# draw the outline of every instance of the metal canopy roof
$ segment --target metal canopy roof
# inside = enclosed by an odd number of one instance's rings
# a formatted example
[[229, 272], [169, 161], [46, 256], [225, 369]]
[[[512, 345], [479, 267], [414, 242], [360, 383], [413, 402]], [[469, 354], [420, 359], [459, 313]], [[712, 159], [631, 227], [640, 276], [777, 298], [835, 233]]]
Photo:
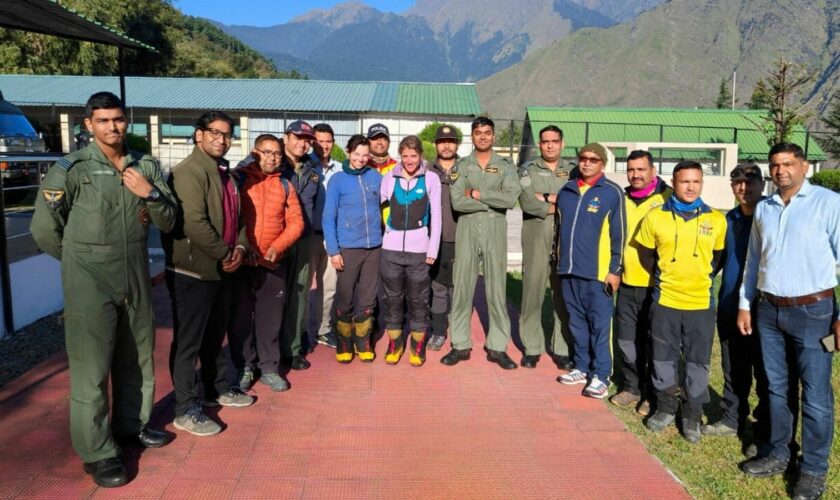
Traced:
[[[127, 77], [126, 82], [129, 93], [133, 96], [131, 106], [140, 108], [245, 110], [252, 111], [349, 112], [383, 112], [430, 115], [475, 116], [481, 112], [475, 84], [363, 82], [301, 80], [257, 79], [174, 78], [170, 77]], [[111, 77], [27, 75], [0, 75], [0, 89], [8, 101], [23, 106], [82, 106], [93, 92], [116, 89], [117, 80]]]
[[54, 0], [0, 0], [0, 26], [51, 35], [124, 47], [144, 49], [155, 51], [153, 47], [129, 37], [117, 30], [85, 17], [61, 5]]

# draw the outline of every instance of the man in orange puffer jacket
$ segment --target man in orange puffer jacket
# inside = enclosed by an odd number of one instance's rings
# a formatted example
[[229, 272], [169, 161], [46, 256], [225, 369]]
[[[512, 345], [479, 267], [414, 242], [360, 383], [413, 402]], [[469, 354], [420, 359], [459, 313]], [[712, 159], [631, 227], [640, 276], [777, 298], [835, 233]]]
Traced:
[[279, 265], [285, 253], [303, 234], [304, 224], [301, 206], [295, 188], [279, 175], [283, 149], [278, 138], [270, 134], [264, 134], [257, 137], [251, 156], [257, 160], [237, 168], [241, 195], [241, 216], [251, 248], [251, 255], [235, 274], [233, 318], [229, 334], [232, 360], [238, 371], [238, 384], [243, 391], [247, 391], [254, 380], [255, 368], [261, 372], [260, 381], [275, 391], [283, 391], [289, 388], [288, 382], [279, 375], [278, 368], [280, 360], [279, 337], [283, 319], [286, 285], [285, 266]]

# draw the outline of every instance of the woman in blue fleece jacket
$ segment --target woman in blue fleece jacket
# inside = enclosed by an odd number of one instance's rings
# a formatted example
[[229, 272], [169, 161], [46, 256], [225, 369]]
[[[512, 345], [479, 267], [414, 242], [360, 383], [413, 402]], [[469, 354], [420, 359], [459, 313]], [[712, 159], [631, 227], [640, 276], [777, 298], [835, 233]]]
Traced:
[[368, 138], [358, 134], [351, 137], [346, 148], [349, 159], [344, 162], [341, 172], [336, 173], [329, 183], [324, 207], [322, 224], [326, 249], [332, 264], [338, 272], [334, 306], [336, 310], [338, 339], [336, 357], [340, 363], [352, 362], [354, 348], [362, 362], [372, 362], [375, 356], [370, 343], [370, 338], [373, 325], [373, 314], [379, 282], [380, 256], [382, 241], [380, 202], [380, 185], [382, 176], [367, 166], [370, 153]]

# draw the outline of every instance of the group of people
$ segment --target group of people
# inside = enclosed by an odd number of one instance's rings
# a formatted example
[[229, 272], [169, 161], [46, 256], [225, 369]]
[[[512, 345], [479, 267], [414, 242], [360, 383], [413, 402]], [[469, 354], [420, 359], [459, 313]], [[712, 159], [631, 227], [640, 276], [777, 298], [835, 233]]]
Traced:
[[[337, 362], [373, 362], [377, 332], [387, 340], [385, 363], [397, 364], [407, 350], [411, 366], [424, 365], [427, 349], [440, 350], [449, 335], [451, 349], [440, 361], [449, 367], [471, 358], [471, 319], [476, 282], [482, 274], [490, 321], [484, 348], [487, 359], [505, 369], [534, 368], [547, 350], [563, 373], [558, 382], [583, 386], [583, 396], [606, 398], [614, 372], [622, 387], [610, 400], [619, 406], [634, 406], [654, 433], [672, 425], [680, 413], [682, 434], [693, 444], [705, 435], [747, 435], [753, 378], [759, 399], [744, 473], [762, 477], [785, 471], [794, 460], [800, 381], [803, 389], [800, 474], [794, 493], [800, 498], [816, 498], [824, 490], [833, 426], [830, 346], [840, 345], [840, 329], [833, 294], [840, 241], [840, 196], [807, 182], [808, 162], [799, 146], [780, 143], [769, 152], [770, 177], [779, 190], [765, 199], [762, 169], [746, 163], [731, 171], [731, 186], [738, 205], [725, 215], [702, 202], [703, 166], [691, 160], [675, 164], [670, 187], [659, 175], [650, 152], [633, 150], [626, 159], [628, 187], [622, 188], [604, 175], [613, 154], [598, 142], [579, 148], [574, 170], [562, 165], [563, 130], [551, 124], [539, 132], [539, 157], [518, 169], [494, 151], [494, 122], [483, 116], [471, 125], [472, 154], [459, 159], [457, 130], [445, 124], [436, 130], [434, 162], [423, 159], [423, 142], [413, 134], [400, 140], [397, 159], [389, 156], [390, 136], [386, 125], [376, 124], [349, 139], [343, 165], [330, 158], [335, 138], [330, 125], [293, 121], [282, 136], [258, 135], [248, 156], [232, 169], [225, 156], [231, 145], [234, 121], [222, 111], [206, 111], [195, 124], [195, 149], [164, 178], [154, 158], [126, 149], [127, 120], [122, 102], [111, 93], [97, 93], [88, 100], [85, 123], [93, 138], [92, 144], [61, 159], [47, 174], [36, 202], [31, 231], [41, 249], [62, 261], [67, 341], [71, 375], [71, 433], [74, 447], [97, 484], [114, 487], [127, 482], [117, 443], [164, 446], [171, 436], [147, 426], [154, 401], [152, 357], [154, 332], [146, 239], [149, 223], [160, 227], [167, 259], [166, 279], [172, 301], [174, 332], [169, 361], [176, 401], [174, 428], [201, 436], [217, 434], [222, 427], [204, 413], [203, 406], [245, 407], [255, 402], [249, 387], [259, 381], [275, 392], [290, 389], [281, 369], [306, 370], [308, 353], [319, 343], [335, 348]], [[519, 330], [524, 352], [519, 365], [507, 355], [512, 330], [506, 304], [507, 212], [518, 203], [522, 210], [523, 288]], [[725, 379], [722, 420], [702, 425], [716, 322]], [[540, 315], [548, 286], [554, 324], [544, 333]], [[237, 374], [232, 382], [226, 372], [225, 337]], [[723, 275], [716, 308], [713, 277]], [[611, 347], [613, 323], [618, 353], [614, 366]], [[113, 406], [109, 420], [108, 378], [112, 381]]]

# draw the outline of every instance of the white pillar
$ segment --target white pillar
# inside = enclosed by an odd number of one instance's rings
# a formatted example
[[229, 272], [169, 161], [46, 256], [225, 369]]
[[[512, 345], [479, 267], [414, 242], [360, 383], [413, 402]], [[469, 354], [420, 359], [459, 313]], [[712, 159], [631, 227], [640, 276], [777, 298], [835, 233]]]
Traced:
[[61, 151], [66, 154], [75, 150], [75, 138], [73, 132], [73, 124], [69, 114], [63, 113], [60, 116], [61, 144]]
[[159, 115], [151, 115], [149, 120], [150, 132], [150, 137], [151, 153], [155, 158], [159, 158], [160, 154], [160, 132]]
[[244, 116], [240, 116], [240, 130], [241, 152], [242, 156], [246, 155], [246, 151], [250, 151], [251, 145], [250, 133], [249, 128], [249, 119], [247, 115], [242, 115]]

